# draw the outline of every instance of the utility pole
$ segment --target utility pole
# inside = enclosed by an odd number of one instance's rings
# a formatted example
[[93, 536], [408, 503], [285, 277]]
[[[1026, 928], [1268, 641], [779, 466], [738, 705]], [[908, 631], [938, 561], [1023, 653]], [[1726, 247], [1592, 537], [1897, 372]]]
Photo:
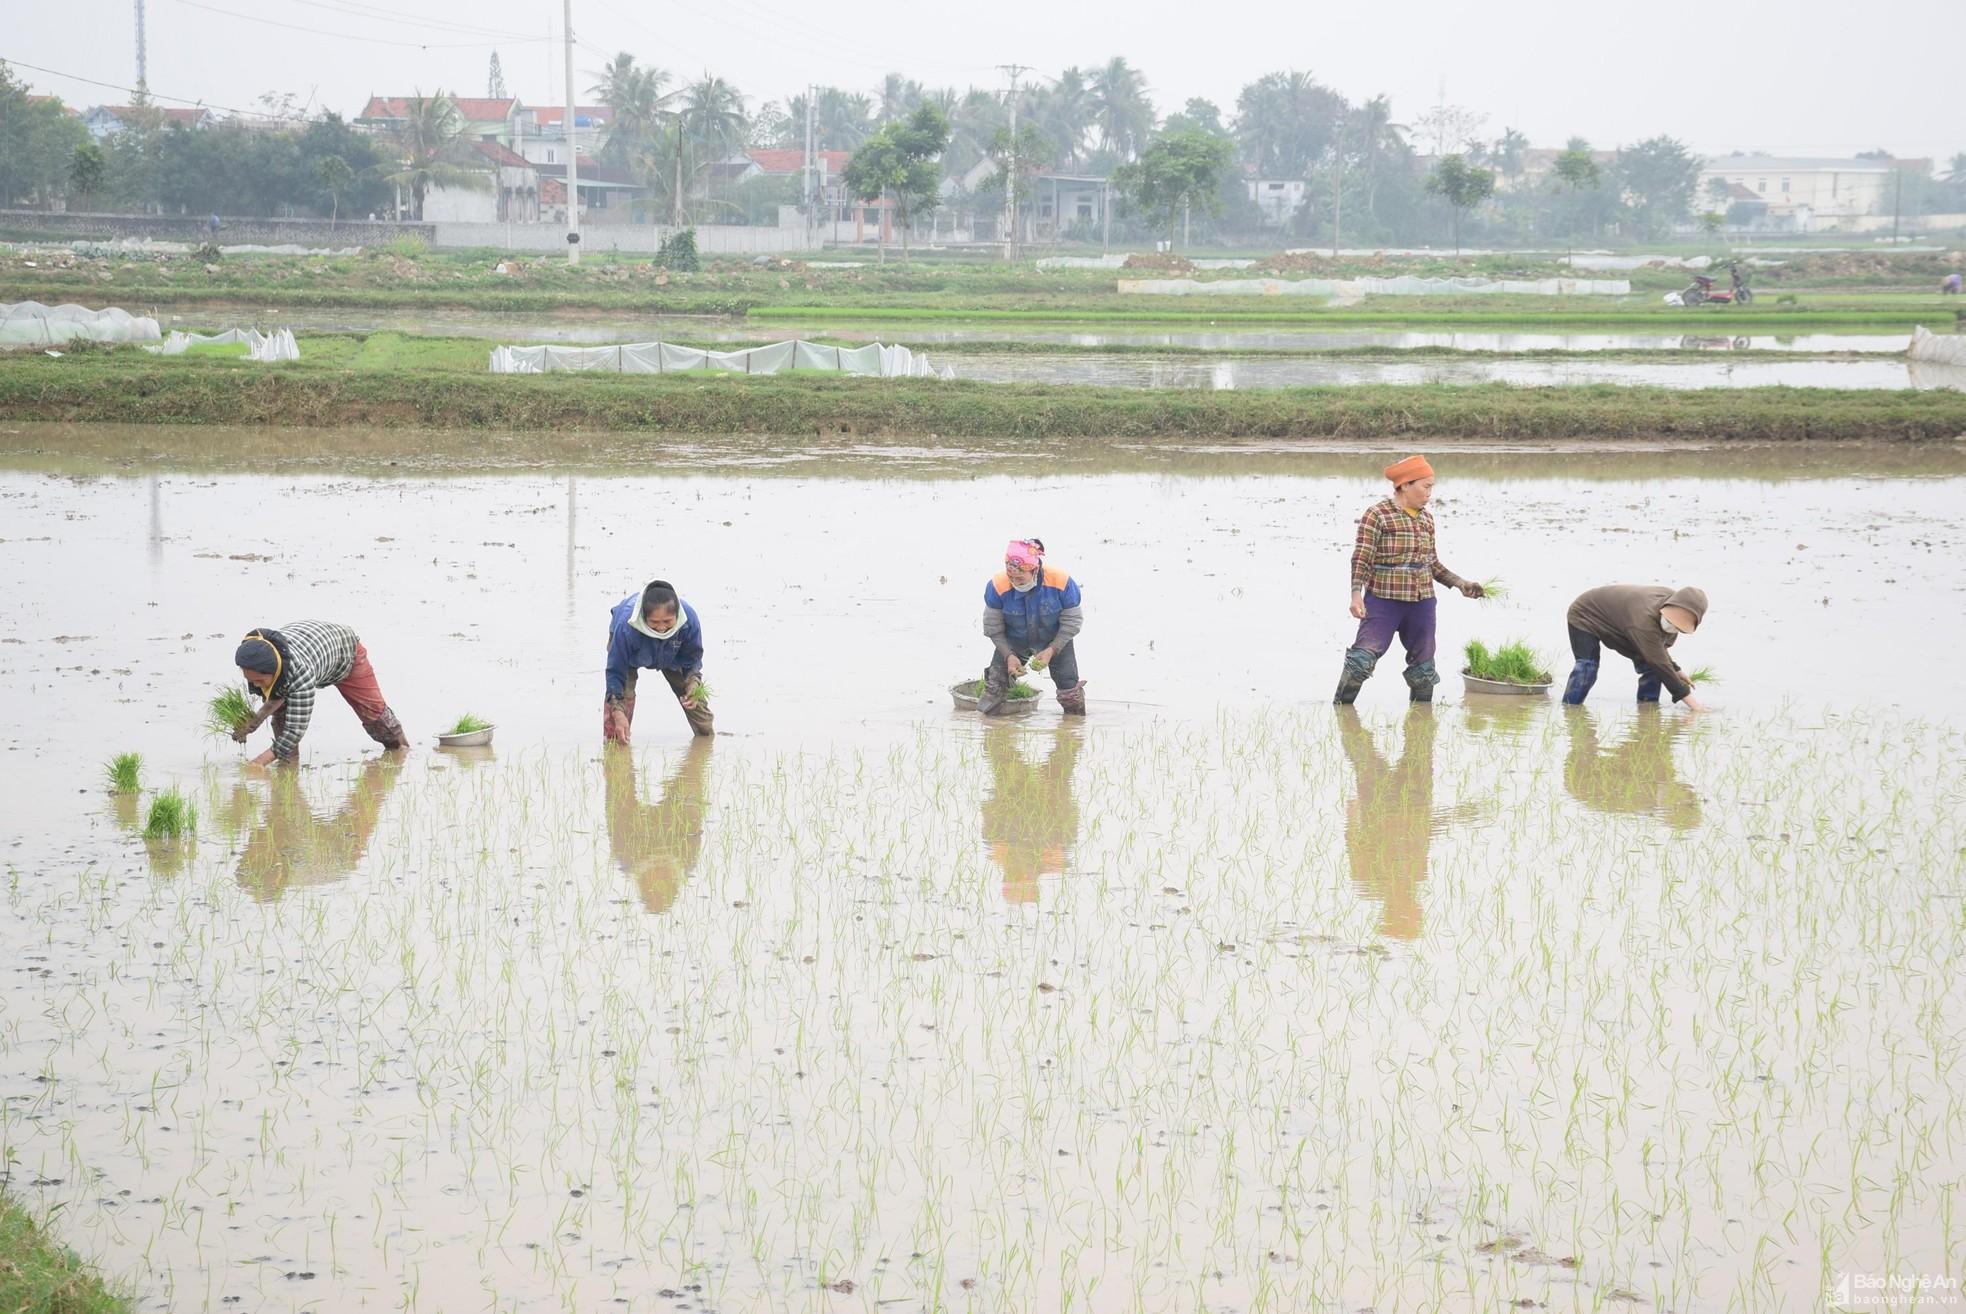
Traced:
[[139, 105], [148, 102], [147, 78], [147, 49], [145, 0], [135, 0], [136, 76], [136, 94]]
[[1902, 186], [1904, 174], [1903, 167], [1893, 160], [1893, 170], [1895, 177], [1894, 204], [1892, 238], [1894, 246], [1899, 242], [1900, 221], [1902, 197]]
[[1004, 257], [1007, 261], [1016, 259], [1017, 231], [1017, 124], [1018, 78], [1029, 68], [1015, 63], [996, 66], [1009, 75], [1009, 165], [1006, 177], [1006, 199], [1007, 221], [1005, 233]]
[[812, 234], [817, 218], [816, 209], [818, 197], [818, 190], [815, 174], [816, 88], [809, 83], [806, 93], [806, 109], [804, 129], [804, 197], [808, 248], [812, 243]]
[[570, 266], [579, 264], [579, 220], [577, 145], [575, 113], [574, 66], [574, 35], [571, 17], [571, 0], [563, 0], [564, 16], [566, 101], [565, 110], [565, 138], [568, 149], [566, 184], [568, 212], [568, 254]]

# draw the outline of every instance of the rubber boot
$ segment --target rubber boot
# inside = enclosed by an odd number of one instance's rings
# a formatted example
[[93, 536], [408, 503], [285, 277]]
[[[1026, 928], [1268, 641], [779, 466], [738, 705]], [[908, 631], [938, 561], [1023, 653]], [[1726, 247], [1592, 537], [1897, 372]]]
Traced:
[[1569, 676], [1561, 702], [1567, 705], [1582, 705], [1598, 677], [1599, 659], [1577, 659]]
[[1333, 700], [1335, 705], [1352, 705], [1376, 665], [1378, 655], [1361, 648], [1353, 647], [1346, 651], [1341, 672], [1341, 677]]
[[1438, 678], [1435, 662], [1426, 661], [1406, 666], [1404, 676], [1410, 691], [1410, 701], [1416, 703], [1431, 703]]
[[1639, 676], [1637, 690], [1637, 703], [1642, 704], [1656, 704], [1660, 701], [1662, 684], [1658, 674], [1646, 669]]
[[982, 682], [983, 688], [977, 700], [977, 711], [985, 716], [999, 714], [1007, 700], [1011, 681], [1007, 668], [1000, 669], [995, 662], [983, 672]]
[[1063, 688], [1058, 689], [1056, 694], [1057, 700], [1066, 715], [1086, 716], [1085, 680], [1081, 680], [1069, 689]]
[[362, 721], [363, 728], [370, 738], [390, 750], [408, 747], [405, 731], [393, 710], [385, 706], [382, 716], [376, 719]]

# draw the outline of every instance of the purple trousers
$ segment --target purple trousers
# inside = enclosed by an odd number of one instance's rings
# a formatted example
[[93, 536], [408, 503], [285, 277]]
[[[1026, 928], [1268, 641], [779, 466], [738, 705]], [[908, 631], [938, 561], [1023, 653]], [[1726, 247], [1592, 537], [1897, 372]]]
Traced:
[[1435, 656], [1437, 599], [1431, 597], [1421, 601], [1399, 601], [1383, 598], [1368, 592], [1365, 598], [1367, 617], [1360, 624], [1352, 646], [1381, 658], [1389, 649], [1396, 634], [1401, 641], [1410, 667], [1432, 662]]

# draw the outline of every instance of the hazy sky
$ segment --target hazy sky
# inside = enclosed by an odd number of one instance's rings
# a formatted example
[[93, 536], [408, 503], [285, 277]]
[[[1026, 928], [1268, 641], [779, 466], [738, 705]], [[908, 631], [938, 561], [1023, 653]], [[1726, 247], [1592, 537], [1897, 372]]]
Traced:
[[[1966, 1], [1895, 0], [1875, 11], [1822, 0], [1674, 1], [1618, 7], [1553, 0], [1482, 4], [1443, 0], [1327, 5], [1234, 1], [1189, 5], [1112, 0], [991, 0], [987, 3], [854, 5], [851, 34], [824, 17], [850, 7], [767, 0], [574, 0], [576, 85], [584, 91], [608, 54], [621, 49], [687, 78], [708, 69], [734, 82], [755, 106], [815, 83], [871, 89], [891, 69], [931, 85], [1002, 86], [997, 64], [1016, 61], [1046, 72], [1121, 55], [1143, 70], [1163, 114], [1198, 95], [1231, 112], [1240, 86], [1268, 70], [1303, 68], [1354, 100], [1386, 92], [1404, 123], [1440, 98], [1487, 113], [1489, 135], [1515, 125], [1541, 146], [1581, 133], [1604, 148], [1668, 132], [1711, 154], [1743, 149], [1844, 156], [1869, 147], [1943, 159], [1965, 148]], [[499, 50], [511, 92], [534, 104], [563, 99], [561, 48], [544, 40], [549, 20], [558, 32], [559, 0], [147, 0], [150, 89], [223, 107], [250, 107], [261, 92], [278, 89], [352, 117], [371, 93], [445, 90], [483, 95], [489, 52]], [[0, 58], [128, 87], [135, 80], [133, 0], [0, 0]], [[22, 68], [26, 80], [82, 106], [128, 99], [124, 93]]]

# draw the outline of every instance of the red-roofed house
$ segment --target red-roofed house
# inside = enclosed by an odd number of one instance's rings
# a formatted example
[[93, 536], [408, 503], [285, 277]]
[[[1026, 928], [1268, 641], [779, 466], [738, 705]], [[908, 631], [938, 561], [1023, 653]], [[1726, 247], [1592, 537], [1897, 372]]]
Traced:
[[[449, 96], [465, 123], [467, 136], [480, 141], [489, 140], [511, 146], [519, 118], [526, 111], [516, 98], [484, 98]], [[352, 122], [377, 133], [387, 133], [407, 121], [419, 98], [412, 96], [371, 96], [363, 110]]]
[[[817, 222], [823, 225], [842, 222], [879, 223], [881, 218], [875, 212], [887, 208], [886, 202], [862, 203], [847, 194], [843, 177], [851, 152], [838, 150], [814, 151], [814, 188], [817, 199]], [[791, 179], [798, 183], [798, 195], [803, 195], [804, 151], [798, 148], [747, 149], [726, 162], [734, 167], [733, 180], [740, 183], [759, 178]]]
[[147, 117], [163, 127], [180, 126], [189, 129], [205, 128], [213, 122], [213, 116], [204, 107], [98, 106], [87, 111], [82, 117], [93, 137], [99, 141], [115, 135], [133, 122]]
[[[517, 122], [512, 146], [534, 163], [565, 165], [567, 134], [564, 129], [565, 106], [542, 106], [525, 108]], [[577, 106], [575, 110], [574, 144], [583, 156], [598, 154], [606, 144], [615, 113], [609, 106]]]

